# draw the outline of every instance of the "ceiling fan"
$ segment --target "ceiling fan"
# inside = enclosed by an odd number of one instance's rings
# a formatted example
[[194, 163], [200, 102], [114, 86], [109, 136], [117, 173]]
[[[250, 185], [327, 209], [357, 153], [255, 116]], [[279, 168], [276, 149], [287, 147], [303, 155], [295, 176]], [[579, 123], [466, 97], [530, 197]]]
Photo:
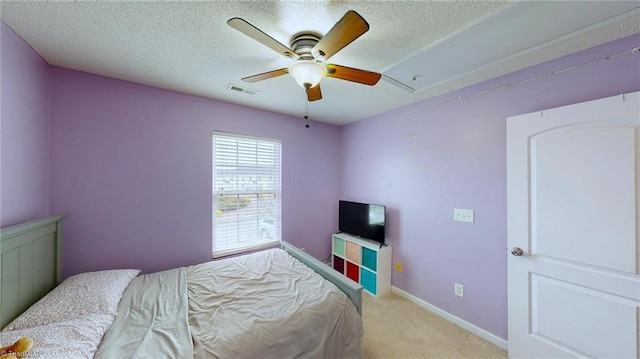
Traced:
[[382, 76], [378, 73], [334, 64], [322, 64], [332, 56], [369, 30], [369, 24], [357, 12], [350, 10], [323, 36], [317, 33], [308, 31], [299, 33], [292, 37], [290, 49], [243, 19], [235, 17], [227, 21], [228, 25], [286, 57], [297, 60], [288, 67], [242, 78], [243, 81], [252, 83], [287, 74], [291, 74], [299, 85], [306, 89], [307, 97], [310, 102], [322, 99], [319, 81], [326, 76], [372, 86], [376, 84]]

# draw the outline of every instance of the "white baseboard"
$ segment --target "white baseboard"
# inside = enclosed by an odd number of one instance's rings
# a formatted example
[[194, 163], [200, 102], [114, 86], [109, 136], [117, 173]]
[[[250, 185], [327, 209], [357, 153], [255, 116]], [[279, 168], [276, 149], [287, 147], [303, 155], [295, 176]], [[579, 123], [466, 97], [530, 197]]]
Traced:
[[508, 342], [505, 340], [491, 333], [468, 322], [441, 309], [394, 286], [392, 286], [392, 292], [393, 292], [403, 297], [426, 310], [443, 318], [474, 334], [479, 337], [490, 342], [499, 347], [506, 350], [508, 349]]

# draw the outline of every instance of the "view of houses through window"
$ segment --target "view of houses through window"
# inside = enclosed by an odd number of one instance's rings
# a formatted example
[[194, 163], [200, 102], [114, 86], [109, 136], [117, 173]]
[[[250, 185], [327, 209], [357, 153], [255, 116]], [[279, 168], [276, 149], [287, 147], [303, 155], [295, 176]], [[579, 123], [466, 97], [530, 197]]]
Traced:
[[213, 251], [214, 257], [237, 253], [276, 244], [280, 241], [280, 162], [281, 146], [280, 141], [218, 132], [213, 132]]

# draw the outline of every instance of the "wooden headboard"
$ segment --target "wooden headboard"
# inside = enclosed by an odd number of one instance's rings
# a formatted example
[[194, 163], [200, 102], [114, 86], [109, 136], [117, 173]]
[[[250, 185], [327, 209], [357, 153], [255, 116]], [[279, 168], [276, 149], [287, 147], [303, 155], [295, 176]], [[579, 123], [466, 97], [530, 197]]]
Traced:
[[67, 215], [56, 215], [0, 229], [0, 329], [5, 326], [16, 317], [54, 288], [62, 280], [61, 259], [62, 237], [62, 221]]

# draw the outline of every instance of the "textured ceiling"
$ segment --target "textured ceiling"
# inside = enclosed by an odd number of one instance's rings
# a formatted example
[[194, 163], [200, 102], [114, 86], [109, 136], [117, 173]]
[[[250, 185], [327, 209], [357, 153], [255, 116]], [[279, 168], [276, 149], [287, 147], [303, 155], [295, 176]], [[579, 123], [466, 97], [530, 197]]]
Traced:
[[[244, 77], [288, 66], [290, 61], [225, 24], [231, 17], [241, 17], [288, 47], [291, 36], [302, 31], [314, 31], [324, 35], [348, 10], [356, 10], [369, 22], [370, 30], [330, 59], [332, 63], [379, 72], [389, 77], [433, 72], [437, 65], [423, 59], [442, 58], [442, 67], [448, 62], [441, 45], [452, 39], [459, 43], [469, 42], [486, 44], [466, 53], [470, 68], [447, 68], [450, 74], [434, 83], [416, 86], [401, 78], [395, 79], [414, 89], [409, 91], [384, 80], [371, 87], [331, 78], [322, 79], [323, 100], [309, 103], [309, 117], [314, 120], [337, 124], [345, 124], [577, 51], [640, 32], [640, 6], [637, 1], [615, 2], [574, 1], [555, 10], [553, 2], [454, 1], [280, 1], [150, 2], [146, 1], [36, 2], [1, 1], [1, 18], [50, 64], [176, 91], [300, 117], [304, 115], [306, 94], [289, 75], [249, 84], [240, 80]], [[508, 25], [518, 13], [528, 15], [518, 19], [521, 29], [516, 42], [534, 38], [527, 31], [545, 27], [549, 11], [561, 12], [565, 18], [587, 13], [569, 27], [558, 27], [563, 33], [551, 33], [522, 48], [505, 49], [502, 41], [491, 41], [485, 37], [512, 31]], [[230, 83], [255, 91], [254, 95], [228, 90]], [[474, 58], [485, 59], [485, 63], [474, 63]]]

